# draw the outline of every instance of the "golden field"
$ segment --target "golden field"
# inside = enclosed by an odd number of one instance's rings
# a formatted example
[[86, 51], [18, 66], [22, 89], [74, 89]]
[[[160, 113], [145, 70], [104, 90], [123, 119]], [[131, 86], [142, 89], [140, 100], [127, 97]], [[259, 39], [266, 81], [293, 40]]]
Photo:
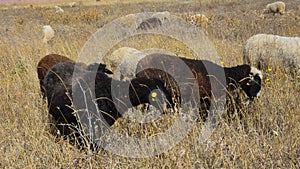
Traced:
[[[188, 134], [173, 148], [158, 155], [146, 158], [131, 158], [119, 156], [105, 150], [94, 153], [79, 150], [72, 146], [66, 141], [57, 139], [50, 133], [47, 106], [40, 95], [39, 86], [36, 70], [37, 63], [45, 54], [54, 53], [68, 56], [76, 60], [85, 43], [94, 32], [111, 21], [131, 13], [168, 11], [175, 15], [180, 16], [184, 13], [198, 13], [206, 15], [210, 19], [208, 23], [196, 25], [203, 28], [204, 32], [214, 45], [226, 67], [242, 64], [242, 52], [243, 46], [247, 39], [253, 35], [260, 33], [275, 34], [285, 36], [300, 36], [300, 1], [286, 0], [286, 14], [282, 15], [263, 14], [264, 5], [272, 1], [247, 0], [243, 1], [235, 0], [207, 0], [171, 1], [122, 0], [117, 2], [113, 1], [88, 2], [78, 1], [75, 7], [69, 7], [67, 3], [29, 3], [2, 5], [0, 12], [0, 92], [2, 96], [0, 100], [0, 167], [5, 168], [300, 168], [300, 77], [292, 77], [285, 73], [281, 66], [264, 73], [264, 82], [261, 97], [248, 107], [244, 107], [233, 113], [232, 118], [222, 118], [217, 128], [205, 142], [199, 144], [199, 137], [201, 130], [201, 123], [196, 123]], [[138, 137], [145, 137], [154, 133], [163, 132], [173, 120], [163, 116], [158, 126], [138, 124], [119, 119], [113, 128], [123, 133]], [[51, 25], [55, 31], [55, 36], [48, 44], [42, 43], [43, 36], [42, 25]], [[64, 9], [64, 13], [55, 13], [53, 6], [58, 4]], [[178, 47], [168, 44], [166, 49], [174, 47], [174, 52], [185, 53]], [[236, 114], [242, 114], [243, 118], [236, 118]], [[145, 46], [152, 46], [146, 42]]]

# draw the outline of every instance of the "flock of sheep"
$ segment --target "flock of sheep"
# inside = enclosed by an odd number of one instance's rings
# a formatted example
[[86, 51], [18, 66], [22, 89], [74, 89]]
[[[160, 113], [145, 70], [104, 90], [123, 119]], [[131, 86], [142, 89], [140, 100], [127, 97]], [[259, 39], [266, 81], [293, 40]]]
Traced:
[[[194, 101], [191, 94], [196, 90], [198, 99], [196, 104], [204, 105], [208, 110], [215, 97], [221, 97], [222, 92], [231, 93], [239, 87], [248, 96], [249, 100], [253, 100], [260, 95], [263, 80], [262, 71], [273, 65], [283, 65], [296, 73], [300, 73], [300, 37], [283, 37], [275, 35], [258, 34], [252, 37], [246, 42], [243, 53], [244, 64], [233, 67], [224, 67], [207, 60], [196, 60], [178, 57], [170, 54], [158, 53], [146, 53], [130, 47], [122, 47], [113, 52], [106, 63], [96, 63], [88, 65], [82, 63], [78, 63], [64, 56], [53, 54], [48, 55], [41, 59], [38, 64], [37, 69], [42, 94], [48, 103], [49, 114], [53, 116], [59, 133], [63, 136], [74, 136], [72, 142], [79, 141], [75, 145], [86, 145], [92, 142], [86, 143], [79, 131], [82, 131], [79, 114], [91, 113], [87, 107], [87, 102], [94, 106], [92, 110], [100, 114], [104, 127], [109, 127], [130, 108], [147, 104], [165, 113], [168, 108], [172, 111], [179, 111], [181, 105]], [[168, 19], [169, 12], [161, 12], [142, 22], [137, 29], [151, 29], [161, 25]], [[278, 2], [267, 6], [266, 10], [275, 13], [283, 14], [285, 7], [284, 3]], [[190, 71], [193, 79], [182, 77], [174, 77], [170, 75], [182, 75], [182, 71], [180, 68], [182, 63], [186, 65]], [[44, 29], [54, 33], [47, 25]], [[223, 91], [219, 93], [213, 93], [213, 91]], [[45, 37], [45, 43], [49, 37]], [[200, 114], [205, 112], [199, 110]], [[207, 115], [200, 115], [205, 118]], [[183, 87], [179, 84], [185, 84]]]
[[[188, 103], [194, 101], [192, 97], [185, 97], [194, 91], [198, 91], [199, 104], [204, 105], [208, 110], [212, 100], [212, 90], [234, 91], [237, 85], [246, 93], [251, 101], [258, 96], [261, 90], [262, 74], [259, 70], [248, 65], [224, 68], [212, 62], [204, 60], [193, 60], [160, 53], [153, 54], [145, 55], [137, 61], [134, 61], [136, 70], [139, 71], [134, 77], [128, 77], [126, 73], [122, 74], [124, 79], [116, 79], [110, 76], [113, 72], [106, 68], [106, 64], [98, 63], [87, 65], [83, 63], [77, 63], [67, 57], [55, 54], [51, 54], [46, 56], [39, 61], [37, 68], [38, 76], [42, 93], [48, 104], [49, 113], [54, 119], [59, 133], [63, 136], [76, 136], [70, 141], [77, 145], [86, 145], [86, 143], [79, 133], [82, 129], [79, 119], [79, 114], [88, 114], [87, 110], [92, 110], [86, 102], [90, 102], [95, 108], [96, 113], [100, 113], [100, 117], [104, 127], [109, 127], [128, 110], [128, 108], [135, 107], [141, 104], [148, 104], [165, 113], [167, 109], [171, 109], [172, 111], [179, 110], [176, 106]], [[182, 73], [178, 64], [177, 59], [180, 59], [191, 71], [197, 84], [191, 82], [191, 78], [179, 77], [181, 83], [185, 85], [183, 90], [176, 90], [183, 87], [177, 85], [178, 82], [166, 72]], [[226, 79], [222, 81], [222, 76], [218, 73], [223, 71]], [[159, 69], [150, 68], [153, 65], [161, 65]], [[216, 79], [212, 80], [208, 77], [213, 75]], [[205, 69], [208, 67], [214, 71], [210, 72]], [[214, 93], [214, 97], [218, 96], [218, 93]], [[163, 71], [163, 67], [169, 70]], [[203, 112], [199, 110], [199, 113]]]

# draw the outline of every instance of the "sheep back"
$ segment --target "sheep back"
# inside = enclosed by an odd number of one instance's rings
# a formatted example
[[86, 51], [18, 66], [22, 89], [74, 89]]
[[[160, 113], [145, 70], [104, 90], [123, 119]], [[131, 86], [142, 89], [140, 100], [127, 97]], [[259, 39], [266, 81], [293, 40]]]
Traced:
[[37, 65], [37, 70], [38, 78], [40, 83], [40, 87], [43, 94], [44, 92], [44, 82], [43, 82], [46, 75], [49, 70], [56, 64], [60, 62], [67, 62], [74, 63], [74, 61], [64, 56], [63, 56], [56, 54], [51, 54], [47, 55], [40, 60]]
[[[165, 85], [168, 91], [173, 94], [173, 97], [178, 98], [190, 98], [185, 101], [190, 101], [190, 99], [200, 98], [204, 98], [206, 99], [211, 97], [211, 93], [212, 89], [216, 91], [223, 89], [226, 84], [223, 81], [223, 85], [219, 85], [218, 78], [210, 78], [206, 68], [212, 67], [216, 72], [216, 77], [219, 76], [217, 72], [221, 72], [223, 68], [209, 61], [193, 60], [192, 59], [180, 58], [181, 62], [174, 58], [177, 56], [173, 56], [161, 54], [152, 54], [143, 58], [139, 63], [137, 69], [137, 77], [143, 77], [156, 78], [161, 80], [165, 82]], [[149, 65], [155, 65], [155, 67], [149, 68]], [[187, 70], [181, 68], [186, 65]], [[212, 79], [215, 83], [210, 83]]]
[[284, 37], [276, 35], [262, 34], [257, 34], [248, 39], [244, 46], [243, 53], [243, 63], [249, 64], [258, 68], [259, 69], [265, 70], [269, 67], [275, 67], [279, 65], [283, 66], [286, 69], [290, 69], [293, 71], [299, 71], [300, 57], [300, 37]]

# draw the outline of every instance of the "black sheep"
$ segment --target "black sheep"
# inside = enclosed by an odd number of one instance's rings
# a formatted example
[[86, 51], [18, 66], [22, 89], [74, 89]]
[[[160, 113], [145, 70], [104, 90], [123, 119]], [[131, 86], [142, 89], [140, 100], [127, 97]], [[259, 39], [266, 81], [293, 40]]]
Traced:
[[[53, 117], [57, 125], [56, 126], [61, 135], [65, 136], [69, 135], [74, 134], [78, 137], [77, 130], [81, 128], [78, 124], [77, 120], [73, 113], [75, 111], [72, 107], [72, 103], [71, 99], [72, 95], [72, 87], [75, 83], [72, 78], [79, 77], [83, 76], [86, 73], [93, 70], [97, 70], [98, 72], [102, 72], [110, 74], [113, 72], [105, 68], [106, 66], [105, 64], [101, 64], [95, 63], [87, 66], [82, 64], [77, 64], [73, 62], [59, 62], [52, 67], [48, 72], [45, 77], [43, 83], [45, 91], [45, 95], [47, 99], [48, 103], [49, 114]], [[74, 69], [76, 71], [74, 74]], [[71, 140], [74, 142], [75, 140]]]
[[[44, 80], [46, 95], [48, 101], [49, 113], [53, 116], [57, 123], [57, 128], [63, 136], [71, 135], [74, 132], [76, 139], [80, 135], [77, 131], [82, 129], [78, 122], [78, 119], [87, 118], [85, 114], [80, 114], [81, 113], [96, 113], [100, 112], [109, 126], [113, 125], [117, 118], [121, 117], [122, 113], [130, 107], [145, 103], [149, 103], [158, 108], [160, 108], [160, 101], [164, 101], [165, 97], [169, 103], [171, 100], [171, 96], [164, 87], [163, 82], [157, 79], [139, 78], [132, 79], [131, 81], [120, 81], [114, 80], [106, 75], [104, 72], [98, 71], [96, 73], [83, 68], [78, 65], [75, 70], [76, 72], [72, 79], [73, 72], [76, 65], [74, 63], [67, 62], [63, 63], [59, 63], [53, 66], [46, 76]], [[78, 112], [80, 117], [75, 115], [74, 111]], [[116, 86], [112, 92], [111, 85]], [[94, 88], [95, 95], [88, 92], [93, 91]], [[84, 111], [88, 109], [93, 111], [91, 112]], [[126, 93], [126, 88], [128, 89], [129, 93]], [[83, 140], [79, 140], [81, 145]], [[93, 103], [96, 103], [96, 109]], [[118, 97], [113, 100], [114, 96]], [[95, 98], [97, 102], [93, 102]], [[106, 126], [105, 123], [102, 124]]]
[[[86, 92], [88, 88], [95, 88], [95, 98], [97, 99], [97, 103], [98, 107], [109, 126], [110, 125], [113, 125], [116, 119], [122, 116], [122, 115], [127, 109], [141, 104], [148, 103], [161, 110], [167, 106], [167, 104], [171, 104], [171, 94], [165, 89], [163, 81], [153, 78], [144, 78], [146, 77], [135, 78], [130, 81], [121, 81], [110, 78], [106, 74], [102, 73], [97, 73], [96, 78], [92, 72], [85, 75], [80, 81], [81, 85], [77, 84], [74, 88], [73, 92], [74, 91], [82, 93], [81, 88], [85, 85], [84, 89]], [[79, 96], [82, 94], [75, 94]], [[79, 108], [82, 109], [82, 107]]]

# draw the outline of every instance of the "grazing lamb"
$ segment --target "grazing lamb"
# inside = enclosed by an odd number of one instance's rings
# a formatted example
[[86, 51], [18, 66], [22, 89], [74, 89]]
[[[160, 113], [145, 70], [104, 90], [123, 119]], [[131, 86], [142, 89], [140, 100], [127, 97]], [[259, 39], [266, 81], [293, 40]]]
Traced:
[[[261, 85], [262, 73], [257, 69], [248, 65], [242, 65], [234, 67], [222, 67], [216, 64], [206, 60], [195, 60], [183, 58], [178, 58], [184, 62], [180, 63], [174, 59], [176, 56], [167, 55], [163, 54], [152, 54], [143, 58], [139, 63], [137, 69], [137, 77], [141, 77], [156, 78], [166, 82], [165, 85], [168, 91], [172, 93], [174, 98], [179, 99], [179, 103], [184, 103], [189, 102], [191, 98], [187, 100], [180, 100], [180, 98], [189, 98], [188, 96], [192, 94], [194, 89], [193, 79], [185, 76], [187, 73], [181, 71], [182, 64], [186, 64], [191, 71], [197, 83], [199, 95], [200, 103], [205, 103], [208, 109], [211, 101], [210, 99], [212, 96], [212, 90], [215, 98], [220, 98], [225, 91], [225, 90], [230, 92], [236, 88], [236, 86], [240, 86], [250, 99], [251, 100], [260, 95]], [[181, 84], [191, 84], [190, 87], [183, 87], [184, 91], [179, 91], [178, 82], [174, 80], [175, 78], [179, 79]], [[180, 77], [171, 77], [167, 72], [174, 72], [173, 75]], [[208, 74], [207, 68], [213, 70], [212, 74]], [[154, 64], [156, 68], [151, 68]], [[223, 78], [224, 72], [226, 79]], [[215, 77], [210, 79], [209, 77]]]
[[44, 25], [42, 31], [43, 29], [44, 34], [43, 43], [48, 43], [48, 41], [49, 41], [54, 37], [55, 33], [51, 26], [49, 25]]
[[[117, 118], [121, 117], [122, 113], [130, 107], [145, 103], [149, 103], [158, 108], [162, 108], [160, 103], [164, 103], [166, 98], [167, 102], [171, 102], [171, 96], [164, 87], [162, 82], [156, 79], [140, 78], [136, 78], [129, 81], [121, 81], [115, 80], [109, 77], [104, 73], [100, 71], [96, 71], [96, 78], [94, 72], [84, 69], [80, 66], [77, 67], [76, 72], [76, 76], [72, 78], [73, 72], [76, 65], [70, 62], [65, 62], [54, 65], [48, 72], [44, 80], [46, 95], [48, 102], [49, 114], [52, 115], [57, 123], [57, 128], [63, 136], [69, 136], [75, 134], [75, 138], [78, 138], [79, 134], [75, 131], [81, 130], [77, 120], [78, 116], [74, 115], [74, 108], [80, 112], [83, 109], [89, 109], [81, 107], [85, 98], [79, 99], [79, 101], [75, 99], [75, 103], [73, 103], [73, 96], [79, 97], [83, 97], [82, 91], [86, 91], [95, 87], [95, 95], [97, 106], [106, 122], [109, 126], [113, 125]], [[126, 87], [129, 88], [129, 94], [123, 92], [126, 92]], [[84, 144], [82, 140], [78, 140], [80, 145]], [[71, 143], [76, 143], [74, 138]], [[87, 86], [82, 90], [81, 86]], [[111, 86], [116, 86], [116, 89]], [[115, 95], [117, 98], [113, 99]]]
[[281, 1], [276, 1], [276, 2], [268, 4], [267, 5], [265, 9], [264, 8], [264, 13], [273, 13], [275, 15], [277, 13], [281, 14], [281, 15], [285, 13], [285, 3]]
[[258, 34], [249, 38], [245, 44], [243, 51], [243, 62], [259, 68], [260, 69], [265, 70], [278, 66], [283, 67], [288, 70], [292, 73], [300, 73], [300, 37], [284, 37], [276, 35], [264, 34]]

